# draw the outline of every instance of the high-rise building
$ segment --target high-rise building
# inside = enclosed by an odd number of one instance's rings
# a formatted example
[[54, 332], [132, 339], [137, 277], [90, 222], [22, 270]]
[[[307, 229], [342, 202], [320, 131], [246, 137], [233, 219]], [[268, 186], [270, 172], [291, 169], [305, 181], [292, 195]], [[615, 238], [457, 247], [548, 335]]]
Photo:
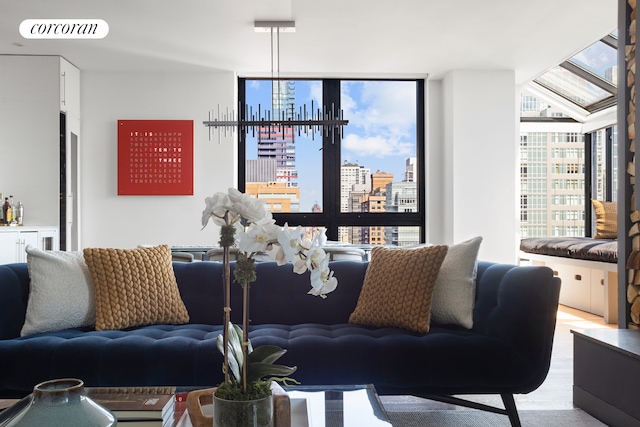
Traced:
[[416, 157], [411, 157], [406, 159], [405, 166], [405, 173], [403, 181], [406, 182], [415, 182], [417, 181], [416, 177], [417, 167]]
[[389, 183], [393, 182], [394, 176], [392, 173], [381, 172], [379, 170], [372, 174], [371, 175], [371, 194], [380, 195], [384, 195], [386, 191], [386, 188]]
[[538, 121], [535, 117], [558, 117], [557, 111], [528, 92], [523, 91], [523, 101], [520, 116], [529, 118], [521, 123], [520, 150], [520, 237], [585, 236], [585, 160], [584, 139], [580, 123], [571, 121], [551, 122], [543, 118]]
[[264, 200], [266, 209], [271, 212], [300, 212], [300, 188], [288, 187], [285, 183], [277, 182], [246, 182], [246, 193], [260, 199]]
[[[340, 207], [340, 212], [352, 212], [355, 208], [350, 202], [350, 196], [353, 191], [368, 194], [371, 190], [370, 169], [363, 166], [345, 161], [341, 168], [341, 173], [340, 180], [341, 184]], [[339, 227], [338, 232], [338, 240], [342, 242], [349, 242], [352, 237], [349, 228], [345, 227]], [[355, 210], [360, 212], [360, 209]]]
[[583, 136], [579, 131], [571, 132], [569, 128], [561, 132], [552, 132], [545, 130], [543, 124], [537, 132], [529, 124], [527, 131], [521, 133], [520, 203], [521, 237], [585, 236], [585, 165]]
[[277, 180], [277, 166], [276, 159], [262, 157], [264, 158], [252, 159], [247, 159], [245, 163], [246, 167], [245, 174], [247, 183], [275, 183]]
[[341, 167], [341, 175], [340, 179], [341, 185], [341, 212], [350, 212], [349, 199], [350, 192], [353, 191], [355, 185], [359, 186], [364, 185], [364, 187], [358, 187], [368, 192], [371, 191], [370, 169], [354, 163], [345, 162]]
[[[275, 159], [277, 168], [276, 181], [284, 184], [288, 187], [298, 187], [298, 173], [296, 167], [295, 144], [295, 132], [293, 128], [289, 127], [276, 128], [266, 127], [258, 130], [257, 134], [258, 159], [262, 159], [266, 158]], [[295, 92], [295, 82], [291, 81], [272, 81], [272, 114], [277, 118], [291, 118], [294, 112]]]
[[[386, 244], [385, 235], [385, 227], [381, 226], [360, 227], [360, 241], [353, 243], [374, 244], [382, 245]], [[378, 213], [386, 211], [386, 196], [383, 194], [371, 192], [371, 194], [366, 195], [361, 198], [361, 211], [366, 212]]]
[[612, 84], [617, 85], [618, 75], [618, 66], [616, 65], [605, 70], [605, 78], [612, 83]]
[[[387, 184], [385, 192], [386, 197], [385, 206], [387, 212], [417, 212], [417, 202], [418, 198], [416, 182], [392, 182]], [[385, 229], [385, 241], [387, 245], [403, 246], [416, 245], [420, 243], [420, 227], [416, 226], [387, 226]]]

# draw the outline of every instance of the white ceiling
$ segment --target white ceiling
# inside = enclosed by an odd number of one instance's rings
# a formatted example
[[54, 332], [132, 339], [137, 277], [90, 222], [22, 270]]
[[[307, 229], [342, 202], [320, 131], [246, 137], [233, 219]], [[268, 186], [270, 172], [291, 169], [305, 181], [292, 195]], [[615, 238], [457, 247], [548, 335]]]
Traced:
[[[243, 76], [270, 76], [270, 34], [253, 32], [254, 20], [295, 20], [296, 33], [281, 35], [280, 76], [285, 77], [382, 77], [427, 76], [440, 79], [448, 70], [468, 69], [515, 70], [517, 83], [525, 83], [615, 29], [617, 25], [617, 0], [297, 0], [0, 0], [0, 54], [45, 54], [62, 55], [82, 70], [174, 70], [217, 69], [234, 71]], [[35, 40], [22, 38], [18, 29], [22, 20], [35, 18], [78, 19], [104, 19], [110, 26], [108, 37], [100, 40]]]

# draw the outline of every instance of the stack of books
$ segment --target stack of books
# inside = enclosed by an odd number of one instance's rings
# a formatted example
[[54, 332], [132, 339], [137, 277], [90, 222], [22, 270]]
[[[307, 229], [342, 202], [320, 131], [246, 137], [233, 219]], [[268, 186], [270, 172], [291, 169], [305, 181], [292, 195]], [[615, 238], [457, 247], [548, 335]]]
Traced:
[[177, 423], [184, 410], [182, 407], [183, 395], [173, 393], [161, 394], [142, 392], [113, 392], [113, 389], [99, 389], [93, 388], [88, 391], [88, 396], [97, 403], [108, 409], [116, 416], [119, 426], [128, 427], [174, 427]]

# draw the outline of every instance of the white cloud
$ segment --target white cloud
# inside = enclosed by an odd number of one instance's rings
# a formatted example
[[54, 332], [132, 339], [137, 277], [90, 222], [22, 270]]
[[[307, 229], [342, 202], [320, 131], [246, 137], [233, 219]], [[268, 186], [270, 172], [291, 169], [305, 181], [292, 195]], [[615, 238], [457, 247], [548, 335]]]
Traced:
[[343, 149], [358, 156], [372, 156], [376, 157], [399, 156], [408, 156], [412, 155], [413, 150], [415, 143], [406, 142], [399, 139], [390, 139], [383, 136], [361, 136], [354, 134], [347, 134], [343, 140], [342, 145]]
[[311, 81], [309, 85], [309, 97], [307, 101], [310, 103], [313, 99], [314, 105], [321, 106], [322, 94], [322, 82], [318, 80], [319, 81]]
[[[345, 112], [345, 116], [354, 127], [362, 128], [366, 134], [383, 133], [385, 128], [397, 129], [393, 133], [403, 129], [409, 129], [415, 127], [416, 111], [415, 106], [416, 89], [415, 82], [392, 81], [378, 82], [356, 82], [344, 84], [342, 108]], [[356, 104], [355, 99], [360, 99]], [[358, 106], [363, 107], [357, 110]]]
[[344, 155], [381, 157], [396, 156], [408, 156], [415, 155], [415, 128], [416, 112], [415, 107], [416, 91], [414, 82], [350, 82], [343, 85], [342, 96], [342, 107], [349, 124], [345, 130], [347, 134], [343, 141]]

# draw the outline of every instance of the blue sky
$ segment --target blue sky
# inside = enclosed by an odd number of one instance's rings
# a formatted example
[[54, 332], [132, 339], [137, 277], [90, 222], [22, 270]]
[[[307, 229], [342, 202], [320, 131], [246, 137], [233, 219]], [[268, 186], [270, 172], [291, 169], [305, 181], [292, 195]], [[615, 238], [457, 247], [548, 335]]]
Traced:
[[[341, 89], [342, 107], [345, 119], [349, 120], [342, 143], [341, 161], [355, 162], [370, 169], [372, 173], [378, 170], [395, 174], [394, 179], [401, 182], [405, 168], [405, 162], [408, 157], [415, 157], [416, 143], [416, 116], [415, 105], [416, 83], [412, 81], [343, 81]], [[315, 140], [303, 134], [296, 138], [296, 164], [301, 192], [301, 211], [309, 211], [314, 203], [321, 203], [321, 134], [315, 135]], [[259, 102], [262, 109], [271, 108], [271, 80], [254, 80], [247, 83], [247, 104], [252, 106], [255, 113]], [[309, 109], [313, 99], [314, 106], [321, 105], [322, 90], [320, 81], [295, 81], [296, 111], [305, 103]], [[247, 141], [247, 159], [257, 159], [257, 140], [249, 134]]]

